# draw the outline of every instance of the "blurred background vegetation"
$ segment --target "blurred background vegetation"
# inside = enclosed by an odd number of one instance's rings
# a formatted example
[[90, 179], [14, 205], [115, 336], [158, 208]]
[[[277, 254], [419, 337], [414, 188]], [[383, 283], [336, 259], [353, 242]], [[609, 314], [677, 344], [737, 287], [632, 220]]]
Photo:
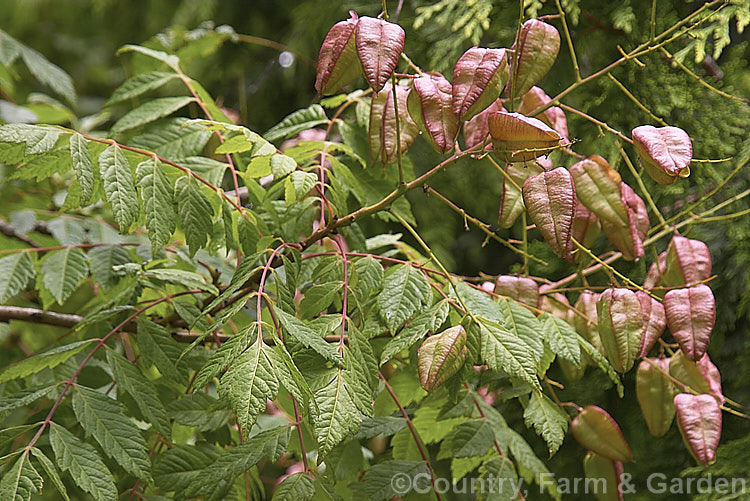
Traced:
[[[351, 9], [362, 15], [378, 15], [382, 1], [278, 0], [159, 0], [0, 0], [0, 29], [44, 55], [71, 75], [79, 98], [71, 113], [37, 93], [44, 90], [21, 64], [13, 66], [14, 73], [0, 74], [1, 99], [38, 109], [40, 120], [90, 127], [118, 119], [127, 108], [101, 112], [104, 102], [124, 79], [133, 74], [133, 64], [150, 64], [142, 59], [117, 57], [117, 49], [128, 42], [180, 53], [186, 73], [203, 84], [220, 105], [233, 112], [238, 121], [261, 134], [293, 111], [317, 101], [313, 87], [317, 52], [328, 29]], [[646, 107], [668, 124], [682, 128], [692, 135], [696, 159], [736, 157], [732, 162], [694, 164], [691, 177], [664, 189], [653, 189], [656, 204], [667, 217], [715, 187], [732, 171], [738, 158], [750, 156], [750, 108], [746, 101], [727, 99], [705, 88], [658, 52], [615, 69], [612, 74]], [[717, 299], [717, 320], [709, 352], [722, 374], [725, 395], [747, 406], [750, 400], [750, 217], [740, 217], [687, 226], [682, 234], [708, 243], [717, 277], [711, 284]], [[470, 46], [511, 47], [519, 15], [519, 2], [502, 0], [388, 0], [389, 13], [407, 30], [405, 53], [419, 66], [451, 75], [454, 62]], [[648, 37], [651, 0], [562, 0], [584, 77], [620, 57], [618, 45], [627, 51]], [[635, 451], [637, 462], [625, 470], [641, 480], [654, 471], [674, 476], [694, 465], [674, 425], [667, 436], [652, 442], [635, 402], [634, 371], [626, 377], [626, 397], [620, 401], [602, 376], [590, 371], [582, 381], [568, 383], [561, 373], [558, 378], [567, 385], [559, 397], [582, 404], [598, 402], [615, 416]], [[420, 192], [409, 194], [421, 234], [453, 272], [469, 276], [506, 274], [519, 268], [519, 258], [494, 242], [485, 242], [485, 236], [436, 199]], [[750, 29], [739, 34], [736, 21], [750, 15], [749, 0], [732, 1], [714, 25], [678, 43], [676, 52], [688, 68], [720, 90], [746, 99], [750, 94]], [[490, 162], [465, 160], [433, 179], [432, 187], [461, 205], [468, 213], [496, 226], [502, 179]], [[567, 96], [566, 103], [604, 121], [626, 135], [637, 125], [659, 123], [634, 104], [610, 78], [602, 77]], [[707, 470], [717, 475], [750, 477], [750, 421], [726, 414], [718, 463]], [[568, 112], [570, 135], [580, 140], [574, 148], [581, 154], [600, 154], [619, 168], [617, 149], [612, 134], [603, 135], [595, 125]], [[569, 438], [552, 460], [549, 468], [560, 476], [582, 474], [583, 450]], [[565, 42], [555, 65], [540, 85], [551, 96], [575, 80]], [[657, 34], [702, 4], [692, 0], [657, 1]], [[546, 268], [534, 267], [531, 273], [556, 280], [570, 270], [542, 244], [532, 246], [533, 252], [553, 264]], [[699, 210], [708, 208], [750, 188], [748, 166]], [[668, 239], [657, 242], [640, 263], [618, 263], [617, 268], [639, 282]], [[409, 156], [416, 171], [424, 171], [441, 159], [422, 142], [417, 142]], [[527, 16], [557, 14], [555, 1], [523, 0]], [[717, 214], [727, 214], [750, 210], [750, 198], [742, 198]], [[512, 403], [503, 412], [523, 430], [520, 406]], [[386, 223], [376, 220], [362, 222], [368, 235], [388, 230]], [[543, 457], [544, 445], [532, 432], [526, 436]], [[592, 276], [591, 285], [607, 285], [606, 275]], [[625, 181], [636, 186], [626, 168], [619, 169]], [[502, 234], [506, 237], [519, 238], [518, 226]], [[604, 251], [607, 245], [602, 236], [593, 250]], [[572, 163], [572, 158], [552, 157], [557, 164]], [[646, 492], [629, 499], [653, 499]], [[648, 189], [656, 187], [649, 179], [644, 179]], [[686, 499], [680, 494], [662, 499]]]

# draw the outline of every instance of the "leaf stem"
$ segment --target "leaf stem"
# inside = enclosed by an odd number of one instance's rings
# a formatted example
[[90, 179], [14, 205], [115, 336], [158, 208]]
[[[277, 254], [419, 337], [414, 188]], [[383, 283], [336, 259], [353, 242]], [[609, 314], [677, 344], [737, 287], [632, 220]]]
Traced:
[[[392, 90], [392, 94], [394, 109], [396, 132], [397, 158], [399, 173], [399, 184], [404, 186], [405, 180], [403, 166], [401, 141], [400, 120], [398, 105], [398, 98], [396, 80], [395, 74], [391, 78]], [[385, 0], [383, 0], [384, 6], [385, 4]]]
[[384, 376], [381, 371], [377, 372], [386, 389], [401, 413], [405, 420], [419, 452], [423, 460], [426, 464], [430, 472], [432, 486], [437, 500], [441, 501], [440, 491], [437, 489], [435, 473], [427, 455], [423, 447], [417, 432], [409, 416], [394, 391], [392, 387]]
[[200, 293], [204, 291], [198, 289], [181, 292], [162, 297], [151, 302], [145, 306], [135, 311], [106, 334], [89, 353], [79, 365], [73, 374], [65, 383], [65, 385], [37, 432], [25, 448], [25, 450], [30, 450], [34, 446], [41, 436], [45, 428], [52, 422], [52, 418], [66, 394], [69, 388], [75, 384], [75, 380], [97, 351], [116, 333], [129, 322], [147, 310], [164, 302], [183, 295]]
[[649, 204], [653, 213], [659, 220], [662, 226], [668, 226], [665, 219], [656, 205], [644, 184], [641, 175], [635, 168], [619, 141], [615, 140], [615, 143], [619, 151], [620, 156], [622, 157], [636, 181], [643, 195]]
[[572, 40], [568, 27], [565, 13], [561, 5], [560, 0], [555, 0], [558, 11], [562, 22], [564, 33], [571, 57], [575, 75], [576, 79], [576, 82], [581, 82], [581, 77], [579, 67]]
[[453, 210], [464, 217], [464, 219], [470, 221], [489, 237], [501, 244], [515, 253], [523, 256], [526, 268], [529, 258], [547, 267], [548, 263], [537, 257], [529, 254], [526, 248], [519, 249], [504, 239], [503, 239], [490, 229], [490, 225], [466, 213], [465, 210], [459, 207], [450, 200], [438, 192], [430, 186], [426, 186], [425, 191], [435, 195]]

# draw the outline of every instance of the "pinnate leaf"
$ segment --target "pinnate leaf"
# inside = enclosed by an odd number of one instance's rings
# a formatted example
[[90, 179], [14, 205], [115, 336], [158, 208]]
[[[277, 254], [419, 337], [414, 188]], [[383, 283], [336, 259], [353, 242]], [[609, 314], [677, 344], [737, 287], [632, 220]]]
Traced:
[[405, 326], [394, 338], [390, 339], [383, 349], [381, 354], [380, 363], [382, 365], [392, 358], [396, 354], [410, 347], [426, 335], [428, 332], [433, 331], [440, 327], [448, 316], [449, 308], [447, 301], [440, 301], [428, 309], [418, 315]]
[[178, 211], [191, 256], [195, 254], [198, 249], [205, 246], [213, 229], [212, 221], [213, 215], [213, 210], [207, 198], [200, 189], [199, 182], [192, 176], [181, 176], [175, 184], [175, 197], [177, 201]]
[[432, 300], [432, 290], [426, 277], [417, 269], [408, 265], [396, 265], [386, 272], [383, 284], [383, 289], [378, 297], [378, 306], [382, 317], [391, 331], [395, 332], [400, 325], [407, 320], [423, 306], [427, 305]]
[[94, 173], [93, 166], [88, 149], [88, 142], [79, 134], [73, 134], [70, 138], [69, 146], [73, 169], [74, 169], [81, 189], [81, 199], [84, 203], [90, 200], [93, 192], [94, 182]]
[[161, 162], [157, 158], [152, 158], [137, 165], [136, 175], [141, 195], [149, 238], [154, 253], [166, 245], [175, 229], [175, 219], [173, 194], [174, 190], [163, 169]]
[[[272, 142], [292, 137], [297, 135], [301, 132], [319, 125], [327, 123], [329, 121], [324, 109], [318, 104], [314, 104], [306, 108], [296, 111], [287, 116], [280, 122], [267, 131], [264, 135], [265, 140]], [[356, 65], [355, 68], [358, 74], [358, 68]]]
[[81, 386], [77, 386], [73, 398], [73, 408], [75, 415], [87, 434], [94, 437], [108, 456], [115, 460], [127, 471], [136, 477], [151, 482], [150, 463], [147, 453], [146, 443], [135, 424], [125, 414], [125, 406], [119, 402], [110, 398], [100, 392]]
[[38, 372], [45, 368], [52, 368], [66, 361], [96, 340], [90, 339], [72, 343], [54, 348], [44, 352], [36, 354], [6, 368], [0, 375], [0, 383], [4, 383], [13, 379], [25, 377]]
[[382, 463], [377, 464], [368, 469], [363, 478], [364, 482], [364, 490], [367, 498], [373, 501], [386, 501], [404, 493], [394, 488], [398, 487], [393, 481], [397, 475], [406, 475], [405, 479], [410, 481], [408, 485], [417, 485], [421, 488], [426, 486], [421, 484], [416, 484], [415, 479], [426, 478], [427, 485], [429, 488], [429, 470], [427, 464], [423, 461], [388, 460]]
[[0, 482], [0, 497], [5, 500], [14, 501], [29, 501], [32, 495], [41, 491], [43, 484], [43, 479], [36, 470], [31, 463], [28, 450], [24, 450], [20, 455], [12, 467], [5, 474]]
[[216, 461], [220, 454], [219, 449], [206, 443], [199, 443], [194, 446], [175, 444], [165, 453], [160, 455], [153, 468], [154, 484], [165, 492], [174, 492], [176, 498], [185, 498], [184, 492], [190, 484], [203, 470]]
[[14, 296], [26, 287], [30, 280], [34, 278], [35, 274], [34, 264], [28, 252], [19, 252], [2, 258], [0, 258], [0, 303], [4, 303], [9, 299]]
[[480, 456], [484, 455], [493, 444], [495, 438], [493, 430], [488, 420], [484, 419], [472, 419], [463, 422], [456, 427], [451, 435], [442, 442], [438, 458], [463, 457]]
[[273, 493], [272, 501], [309, 501], [315, 493], [315, 489], [313, 481], [306, 473], [295, 473], [284, 479], [276, 488]]
[[55, 466], [49, 458], [39, 449], [35, 447], [31, 447], [31, 452], [37, 459], [55, 486], [59, 493], [65, 501], [69, 501], [70, 499], [65, 486]]
[[339, 353], [317, 333], [314, 331], [302, 321], [278, 308], [276, 312], [283, 329], [306, 347], [310, 348], [328, 360], [338, 365], [343, 365], [343, 359]]
[[40, 272], [42, 275], [42, 280], [45, 288], [49, 291], [59, 304], [63, 304], [67, 299], [76, 289], [80, 283], [88, 274], [88, 261], [85, 254], [81, 249], [73, 247], [66, 248], [49, 254], [43, 260]]
[[577, 333], [569, 323], [553, 315], [545, 314], [541, 317], [542, 331], [545, 340], [554, 353], [573, 364], [574, 366], [579, 367], [581, 362], [580, 350]]
[[105, 104], [106, 107], [141, 95], [147, 92], [161, 87], [168, 82], [179, 77], [176, 73], [153, 71], [155, 72], [142, 73], [134, 76], [128, 79], [119, 86]]
[[318, 443], [318, 463], [321, 463], [334, 447], [340, 443], [350, 435], [356, 434], [361, 424], [361, 415], [356, 402], [360, 398], [353, 394], [357, 391], [357, 384], [352, 384], [355, 379], [348, 371], [339, 368], [331, 373], [330, 378], [314, 395], [319, 412], [313, 416], [313, 431]]
[[272, 348], [267, 346], [260, 340], [256, 340], [249, 348], [233, 360], [225, 374], [221, 378], [219, 388], [219, 395], [230, 403], [237, 416], [237, 420], [243, 430], [249, 431], [254, 424], [259, 414], [266, 409], [267, 400], [274, 400], [278, 394], [279, 383], [274, 370], [274, 365], [281, 363]]
[[156, 121], [144, 128], [142, 132], [130, 141], [130, 145], [147, 150], [167, 159], [175, 161], [186, 167], [196, 170], [189, 162], [190, 158], [200, 154], [213, 134], [204, 127], [195, 123], [187, 123], [189, 119], [182, 117], [174, 117]]
[[545, 395], [537, 392], [532, 392], [530, 396], [529, 402], [524, 412], [524, 420], [527, 426], [533, 426], [535, 430], [546, 442], [551, 456], [554, 455], [561, 445], [563, 441], [568, 428], [568, 417], [562, 409]]
[[134, 109], [126, 114], [112, 126], [110, 133], [115, 135], [164, 117], [182, 108], [196, 99], [190, 96], [178, 96], [176, 97], [166, 97], [153, 99]]
[[105, 193], [107, 199], [111, 204], [115, 219], [122, 231], [127, 230], [138, 217], [138, 203], [133, 176], [129, 165], [119, 145], [114, 144], [106, 148], [99, 156], [99, 165]]
[[126, 391], [134, 400], [143, 415], [162, 436], [170, 441], [171, 436], [171, 425], [165, 408], [160, 399], [154, 384], [146, 378], [137, 366], [112, 350], [107, 350], [107, 360], [114, 374], [114, 378], [117, 383], [119, 390]]
[[69, 472], [78, 486], [85, 491], [89, 493], [98, 501], [110, 501], [117, 498], [117, 491], [112, 474], [100, 457], [95, 448], [81, 440], [64, 428], [54, 423], [50, 423], [50, 440], [57, 463], [62, 470]]
[[274, 463], [286, 450], [290, 436], [290, 426], [281, 426], [264, 430], [247, 438], [244, 442], [224, 452], [211, 464], [200, 472], [190, 483], [184, 494], [189, 498], [201, 496], [207, 501], [211, 501], [224, 499], [237, 476], [246, 471], [256, 464], [265, 456]]
[[490, 322], [484, 321], [480, 323], [481, 347], [482, 357], [490, 368], [495, 371], [505, 373], [511, 376], [520, 378], [535, 388], [541, 389], [536, 373], [536, 360], [528, 345], [504, 328]]

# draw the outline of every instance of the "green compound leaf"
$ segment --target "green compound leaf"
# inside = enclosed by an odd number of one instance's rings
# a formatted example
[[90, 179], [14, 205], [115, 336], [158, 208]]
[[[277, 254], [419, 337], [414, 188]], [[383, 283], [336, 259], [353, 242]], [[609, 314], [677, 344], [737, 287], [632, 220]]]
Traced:
[[111, 204], [115, 219], [122, 231], [126, 231], [138, 217], [138, 203], [133, 176], [129, 165], [119, 145], [113, 145], [106, 148], [99, 156], [99, 165], [105, 193], [107, 199]]
[[191, 256], [195, 255], [198, 249], [206, 246], [213, 229], [212, 219], [214, 213], [209, 201], [200, 188], [200, 183], [191, 176], [182, 176], [177, 181], [175, 187], [175, 197], [177, 201], [178, 211]]
[[136, 174], [144, 209], [149, 238], [154, 254], [168, 243], [176, 226], [173, 194], [174, 190], [163, 169], [161, 162], [157, 158], [152, 158], [137, 165]]
[[80, 283], [88, 275], [88, 261], [86, 255], [81, 249], [73, 247], [66, 248], [47, 255], [42, 262], [40, 273], [42, 274], [42, 281], [44, 286], [61, 305], [65, 302], [70, 295], [75, 291]]
[[34, 264], [28, 252], [19, 252], [0, 259], [0, 303], [4, 303], [9, 299], [14, 296], [26, 287], [30, 280], [34, 278], [35, 274]]
[[108, 456], [115, 460], [127, 471], [136, 477], [151, 482], [150, 464], [146, 443], [134, 422], [125, 415], [126, 409], [124, 405], [97, 391], [81, 386], [77, 386], [73, 398], [73, 410], [80, 423], [86, 432], [94, 437]]
[[556, 404], [549, 399], [546, 395], [535, 392], [532, 392], [527, 406], [524, 412], [524, 420], [527, 426], [533, 426], [535, 430], [546, 442], [550, 453], [550, 457], [556, 453], [563, 441], [568, 428], [568, 418], [564, 411]]
[[68, 431], [55, 423], [50, 424], [50, 440], [58, 466], [64, 471], [68, 471], [80, 488], [89, 493], [98, 501], [110, 501], [117, 498], [117, 491], [112, 474], [100, 457], [94, 447], [84, 442]]
[[395, 332], [401, 324], [407, 320], [423, 306], [428, 304], [432, 297], [431, 287], [422, 272], [409, 265], [396, 265], [386, 273], [383, 284], [383, 289], [378, 297], [378, 306], [382, 317], [391, 331]]
[[112, 126], [110, 131], [113, 136], [129, 130], [167, 116], [195, 100], [192, 96], [179, 96], [177, 97], [167, 97], [154, 99], [132, 110], [126, 114]]

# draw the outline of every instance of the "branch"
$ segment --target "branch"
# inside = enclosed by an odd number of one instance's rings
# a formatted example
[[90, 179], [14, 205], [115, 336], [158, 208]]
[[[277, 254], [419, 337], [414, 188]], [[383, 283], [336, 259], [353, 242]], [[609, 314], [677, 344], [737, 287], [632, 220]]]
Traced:
[[[54, 326], [68, 328], [73, 328], [85, 319], [79, 315], [40, 310], [32, 308], [0, 305], [0, 322], [7, 322], [13, 320]], [[172, 333], [172, 338], [179, 342], [188, 343], [195, 341], [200, 335], [189, 332], [179, 331]], [[121, 330], [125, 332], [136, 332], [136, 325], [133, 323], [128, 323], [123, 326]], [[228, 340], [230, 336], [223, 334], [216, 334], [221, 342]]]
[[11, 224], [7, 223], [3, 221], [0, 221], [0, 233], [1, 233], [10, 238], [13, 238], [31, 247], [36, 248], [41, 247], [25, 235], [23, 234], [17, 233], [15, 227]]

